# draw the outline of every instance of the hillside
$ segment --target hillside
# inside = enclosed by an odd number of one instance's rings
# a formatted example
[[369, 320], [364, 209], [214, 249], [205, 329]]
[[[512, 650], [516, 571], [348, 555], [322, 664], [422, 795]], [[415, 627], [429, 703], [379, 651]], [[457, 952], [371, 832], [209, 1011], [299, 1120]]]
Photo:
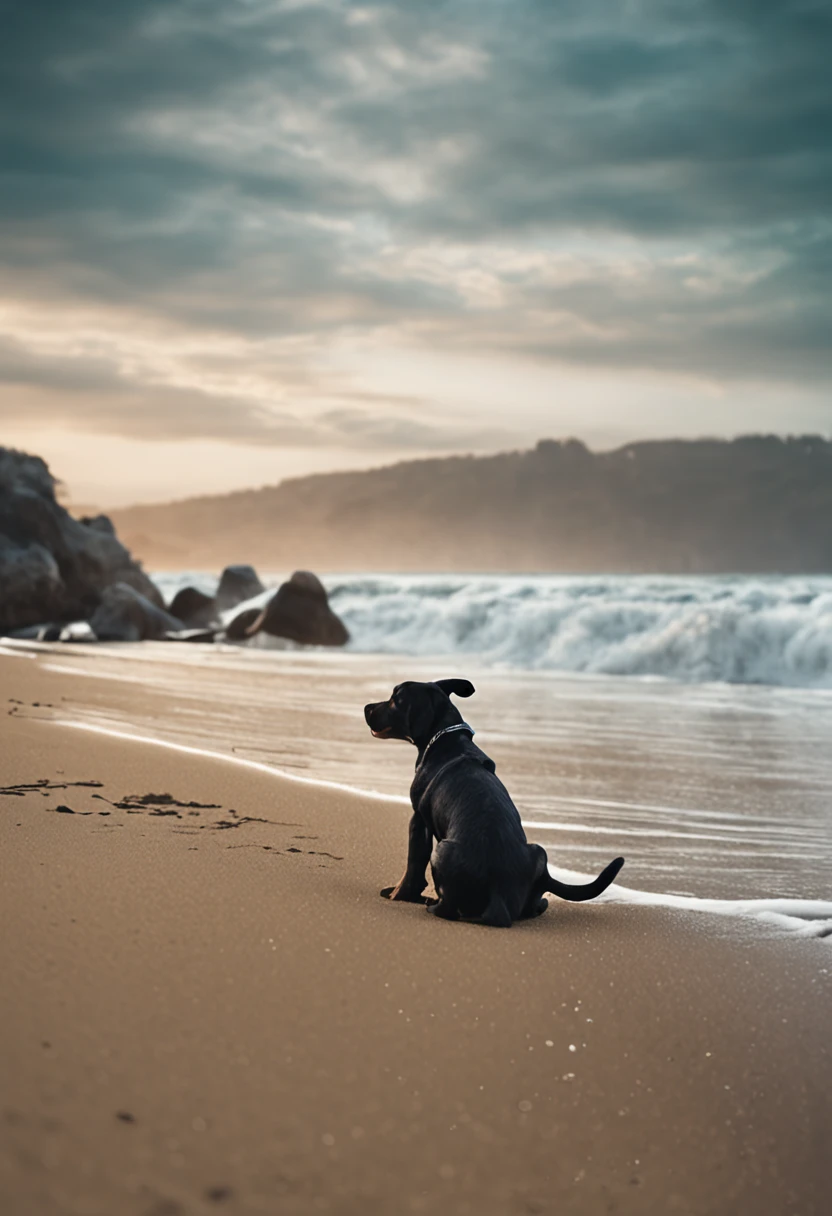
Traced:
[[267, 571], [303, 566], [321, 570], [643, 572], [691, 573], [748, 572], [832, 572], [832, 442], [816, 437], [747, 436], [733, 440], [635, 442], [611, 452], [593, 453], [578, 441], [541, 441], [533, 450], [482, 457], [456, 457], [414, 461], [370, 471], [315, 475], [256, 490], [115, 511], [112, 518], [124, 542], [150, 567], [217, 569], [227, 562], [250, 562]]

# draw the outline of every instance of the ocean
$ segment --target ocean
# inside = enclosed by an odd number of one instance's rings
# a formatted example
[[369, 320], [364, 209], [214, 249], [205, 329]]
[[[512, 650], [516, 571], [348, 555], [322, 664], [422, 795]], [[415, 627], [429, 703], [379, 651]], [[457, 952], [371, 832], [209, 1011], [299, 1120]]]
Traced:
[[[332, 605], [351, 631], [351, 644], [337, 653], [262, 639], [255, 645], [48, 646], [51, 669], [152, 687], [178, 706], [176, 729], [163, 731], [128, 706], [118, 716], [87, 703], [64, 709], [77, 726], [135, 734], [168, 745], [222, 753], [240, 763], [268, 766], [298, 779], [342, 785], [406, 800], [415, 755], [409, 745], [371, 739], [363, 720], [363, 704], [386, 697], [395, 682], [456, 676], [472, 679], [477, 695], [458, 705], [517, 802], [530, 837], [545, 845], [556, 873], [592, 874], [618, 853], [626, 857], [616, 897], [758, 918], [802, 936], [832, 935], [832, 578], [450, 576], [324, 575]], [[168, 598], [189, 582], [211, 593], [217, 580], [197, 572], [153, 576]]]
[[[832, 689], [832, 577], [796, 578], [609, 576], [341, 576], [325, 578], [332, 605], [350, 628], [352, 652], [477, 659], [499, 669], [661, 678], [683, 682], [752, 684]], [[213, 593], [217, 579], [194, 573], [156, 576], [168, 596], [189, 582]]]

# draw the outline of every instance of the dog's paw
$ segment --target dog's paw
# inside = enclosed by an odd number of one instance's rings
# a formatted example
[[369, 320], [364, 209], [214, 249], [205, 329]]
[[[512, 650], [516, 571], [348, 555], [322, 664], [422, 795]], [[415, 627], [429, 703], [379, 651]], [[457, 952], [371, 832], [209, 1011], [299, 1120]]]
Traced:
[[422, 904], [433, 902], [423, 895], [414, 893], [410, 893], [400, 886], [386, 887], [380, 891], [380, 896], [385, 899], [400, 902], [408, 902]]

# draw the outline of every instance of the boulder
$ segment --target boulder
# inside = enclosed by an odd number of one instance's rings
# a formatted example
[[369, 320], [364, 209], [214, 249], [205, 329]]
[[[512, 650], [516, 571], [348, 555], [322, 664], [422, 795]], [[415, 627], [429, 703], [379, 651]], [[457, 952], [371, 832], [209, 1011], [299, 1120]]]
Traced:
[[52, 623], [42, 623], [44, 624], [31, 625], [10, 631], [3, 635], [12, 639], [44, 641], [52, 642], [60, 640], [61, 633], [63, 628], [60, 624]]
[[0, 533], [0, 632], [8, 634], [23, 626], [40, 626], [45, 617], [50, 616], [61, 602], [64, 590], [58, 565], [51, 553], [42, 545], [37, 543], [25, 545], [16, 544]]
[[105, 514], [100, 514], [95, 516], [82, 516], [79, 521], [86, 527], [110, 536], [116, 536], [115, 528], [110, 519]]
[[183, 623], [153, 603], [127, 583], [117, 583], [104, 589], [98, 606], [90, 617], [89, 623], [93, 632], [100, 641], [135, 641], [164, 638], [169, 632], [181, 632], [184, 628]]
[[87, 618], [98, 606], [105, 588], [117, 582], [131, 587], [158, 609], [164, 609], [163, 597], [117, 537], [106, 515], [76, 520], [55, 498], [55, 481], [42, 459], [0, 446], [0, 632], [48, 621], [62, 623]]
[[246, 565], [233, 565], [225, 568], [222, 573], [218, 589], [215, 598], [216, 607], [219, 612], [225, 612], [239, 604], [258, 595], [263, 593], [265, 589], [253, 567]]
[[191, 586], [182, 589], [175, 595], [168, 608], [169, 613], [183, 622], [190, 628], [203, 629], [217, 622], [218, 614], [214, 598]]
[[283, 583], [266, 606], [259, 628], [272, 635], [311, 645], [338, 646], [344, 645], [349, 639], [349, 633], [341, 620], [329, 607], [327, 593], [317, 576], [307, 571], [298, 571], [293, 574], [288, 582]]
[[295, 571], [291, 576], [289, 582], [295, 587], [303, 590], [311, 596], [317, 599], [328, 603], [328, 599], [326, 591], [320, 579], [313, 572], [307, 571]]

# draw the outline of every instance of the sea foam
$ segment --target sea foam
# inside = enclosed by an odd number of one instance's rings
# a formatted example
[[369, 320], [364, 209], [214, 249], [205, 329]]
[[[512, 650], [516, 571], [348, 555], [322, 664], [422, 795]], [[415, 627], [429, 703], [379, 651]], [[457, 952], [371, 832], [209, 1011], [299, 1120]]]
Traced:
[[[324, 575], [332, 606], [350, 629], [352, 652], [471, 657], [509, 669], [660, 678], [680, 681], [832, 688], [832, 577], [654, 576], [556, 576]], [[155, 579], [169, 597], [189, 581], [211, 594], [217, 579], [197, 574], [165, 574]], [[264, 604], [281, 578], [264, 578], [273, 589], [226, 614], [229, 619], [245, 607]]]
[[738, 683], [832, 687], [832, 579], [662, 578], [628, 577], [377, 577], [330, 579], [331, 602], [351, 630], [352, 648], [360, 651], [479, 656], [487, 662], [513, 668]]

